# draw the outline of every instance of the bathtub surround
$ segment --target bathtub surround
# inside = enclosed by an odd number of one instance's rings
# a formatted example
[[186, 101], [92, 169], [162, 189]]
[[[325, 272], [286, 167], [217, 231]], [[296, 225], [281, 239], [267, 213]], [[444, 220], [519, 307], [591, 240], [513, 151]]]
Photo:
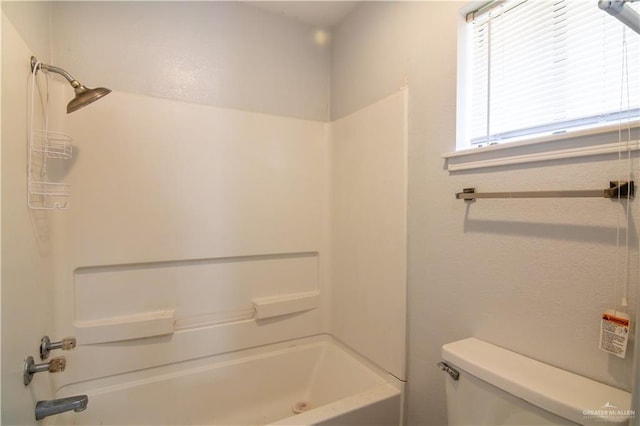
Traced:
[[[62, 335], [77, 334], [79, 348], [67, 358], [78, 367], [56, 379], [56, 386], [321, 333], [331, 333], [401, 380], [405, 379], [405, 327], [406, 109], [406, 91], [400, 92], [335, 123], [329, 124], [115, 92], [103, 100], [103, 108], [85, 109], [82, 116], [62, 115], [62, 126], [77, 139], [92, 142], [83, 146], [82, 159], [66, 175], [77, 201], [58, 224], [66, 231], [58, 236], [56, 251], [67, 255], [57, 263], [56, 316]], [[151, 345], [128, 344], [122, 340], [147, 338]], [[373, 333], [360, 331], [379, 321], [385, 323]], [[58, 85], [62, 92], [56, 97], [65, 100], [68, 88]], [[145, 111], [145, 120], [133, 119], [138, 111]], [[119, 172], [113, 176], [113, 164], [119, 164]], [[329, 252], [334, 266], [329, 269]]]
[[[67, 179], [74, 191], [73, 208], [60, 217], [56, 251], [67, 255], [57, 262], [56, 319], [64, 336], [80, 331], [77, 350], [67, 358], [77, 366], [55, 382], [60, 385], [302, 337], [327, 331], [329, 292], [327, 248], [329, 187], [329, 151], [326, 123], [250, 112], [116, 91], [101, 101], [103, 108], [90, 108], [61, 117], [66, 132], [73, 134], [80, 147], [79, 161], [68, 171]], [[256, 320], [252, 300], [268, 297], [282, 297], [319, 291], [318, 306], [282, 312], [278, 317]], [[138, 338], [124, 343], [126, 336]]]
[[[335, 401], [338, 406], [359, 410], [347, 416], [354, 424], [375, 419], [385, 425], [399, 422], [405, 365], [405, 337], [406, 95], [405, 89], [333, 124], [208, 106], [115, 91], [102, 101], [103, 108], [86, 109], [73, 115], [58, 115], [55, 122], [80, 141], [92, 141], [82, 145], [82, 159], [65, 172], [76, 201], [72, 209], [58, 216], [55, 252], [64, 255], [57, 259], [55, 293], [57, 334], [77, 336], [79, 346], [66, 357], [71, 368], [55, 379], [56, 397], [74, 394], [102, 395], [101, 384], [104, 377], [115, 377], [112, 386], [127, 387], [129, 373], [285, 341], [289, 347], [304, 336], [332, 334], [384, 371], [384, 389], [344, 396], [356, 404]], [[247, 404], [271, 404], [288, 409], [300, 391], [283, 393], [246, 394]], [[90, 409], [77, 421], [117, 423], [125, 420], [112, 418]], [[62, 107], [71, 89], [56, 82], [51, 102]], [[227, 418], [218, 410], [209, 420], [215, 423], [240, 422], [232, 409]], [[332, 260], [341, 266], [329, 269], [329, 253], [340, 254]], [[374, 332], [367, 325], [384, 321]], [[336, 408], [320, 408], [320, 412], [336, 412]], [[287, 416], [273, 414], [272, 422]]]
[[332, 123], [332, 214], [331, 252], [332, 260], [332, 331], [339, 338], [374, 361], [401, 380], [406, 380], [405, 361], [406, 279], [407, 155], [406, 127], [408, 90], [406, 88]]
[[[74, 160], [50, 171], [72, 187], [71, 210], [52, 213], [50, 226], [53, 262], [52, 315], [39, 335], [78, 336], [78, 347], [67, 355], [67, 370], [52, 380], [54, 394], [38, 398], [47, 400], [62, 396], [60, 389], [83, 383], [91, 397], [103, 377], [120, 377], [130, 373], [309, 336], [332, 334], [389, 373], [388, 380], [394, 383], [393, 408], [385, 412], [399, 422], [401, 381], [405, 378], [406, 190], [406, 93], [401, 92], [336, 123], [327, 123], [329, 48], [308, 39], [317, 30], [240, 3], [55, 3], [51, 4], [53, 64], [73, 69], [90, 85], [102, 77], [113, 92], [95, 105], [66, 116], [63, 109], [72, 89], [54, 75], [50, 81], [50, 127], [74, 136]], [[66, 23], [97, 15], [110, 18], [91, 26], [77, 43], [68, 43], [77, 36]], [[331, 271], [332, 239], [342, 254], [341, 261], [359, 252], [356, 262]], [[360, 329], [383, 319], [385, 324], [377, 333]], [[109, 50], [115, 36], [125, 36], [116, 53]], [[340, 282], [342, 288], [333, 296], [333, 281]], [[333, 188], [339, 201], [332, 213]], [[190, 48], [177, 53], [172, 47], [186, 45]], [[365, 213], [372, 221], [354, 221]], [[91, 416], [91, 398], [84, 416]]]

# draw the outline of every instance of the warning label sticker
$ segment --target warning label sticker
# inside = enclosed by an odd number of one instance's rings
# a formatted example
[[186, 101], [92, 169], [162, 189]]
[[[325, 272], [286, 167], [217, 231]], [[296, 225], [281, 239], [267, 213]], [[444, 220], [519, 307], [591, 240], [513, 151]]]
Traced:
[[600, 349], [606, 352], [610, 353], [624, 359], [626, 354], [626, 350], [629, 337], [630, 319], [621, 316], [621, 313], [613, 314], [609, 312], [604, 312], [602, 316], [600, 334]]

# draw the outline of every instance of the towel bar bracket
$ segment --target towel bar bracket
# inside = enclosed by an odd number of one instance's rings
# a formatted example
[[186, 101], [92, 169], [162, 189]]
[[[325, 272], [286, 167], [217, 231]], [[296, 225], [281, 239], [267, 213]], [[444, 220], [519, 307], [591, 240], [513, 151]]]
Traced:
[[634, 198], [635, 194], [635, 188], [634, 181], [632, 180], [630, 181], [610, 181], [610, 188], [604, 191], [609, 195], [605, 195], [606, 198], [625, 198], [629, 199]]

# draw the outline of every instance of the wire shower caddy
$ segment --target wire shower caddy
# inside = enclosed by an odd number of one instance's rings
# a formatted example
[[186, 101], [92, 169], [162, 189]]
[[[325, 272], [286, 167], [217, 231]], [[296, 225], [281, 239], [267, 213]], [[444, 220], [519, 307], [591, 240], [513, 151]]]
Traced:
[[[69, 198], [71, 193], [70, 185], [62, 182], [57, 182], [49, 180], [49, 160], [70, 160], [73, 155], [73, 139], [65, 134], [48, 130], [48, 81], [46, 87], [46, 98], [42, 99], [42, 93], [36, 77], [38, 66], [33, 68], [29, 93], [28, 144], [28, 184], [27, 199], [29, 208], [36, 210], [45, 210], [66, 209], [70, 208]], [[35, 93], [37, 88], [39, 94], [38, 98], [42, 112], [43, 129], [34, 128]]]

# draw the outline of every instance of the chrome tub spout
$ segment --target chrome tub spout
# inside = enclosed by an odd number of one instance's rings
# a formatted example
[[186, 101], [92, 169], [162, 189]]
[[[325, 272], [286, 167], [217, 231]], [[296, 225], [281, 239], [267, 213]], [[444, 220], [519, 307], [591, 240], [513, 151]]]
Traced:
[[88, 400], [88, 395], [79, 395], [52, 400], [42, 401], [38, 401], [35, 408], [35, 414], [36, 420], [41, 420], [47, 417], [69, 411], [81, 412], [87, 408]]

